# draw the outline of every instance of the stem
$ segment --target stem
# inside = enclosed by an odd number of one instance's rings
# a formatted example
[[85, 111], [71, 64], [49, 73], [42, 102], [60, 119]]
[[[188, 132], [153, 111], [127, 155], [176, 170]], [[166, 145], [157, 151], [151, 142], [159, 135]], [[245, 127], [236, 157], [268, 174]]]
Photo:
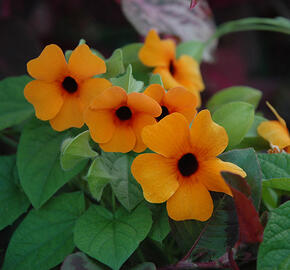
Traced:
[[229, 264], [232, 270], [239, 270], [239, 268], [237, 264], [234, 259], [233, 255], [233, 251], [230, 247], [230, 249], [228, 249], [228, 256]]

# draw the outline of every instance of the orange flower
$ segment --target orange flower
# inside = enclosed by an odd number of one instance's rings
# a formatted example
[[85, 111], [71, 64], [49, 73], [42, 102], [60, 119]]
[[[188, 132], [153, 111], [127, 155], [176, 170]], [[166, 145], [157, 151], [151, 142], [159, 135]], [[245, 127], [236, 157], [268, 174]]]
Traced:
[[84, 124], [83, 115], [84, 108], [88, 105], [92, 98], [107, 88], [112, 84], [107, 80], [99, 78], [93, 78], [93, 76], [106, 72], [106, 66], [104, 61], [100, 58], [92, 53], [86, 44], [79, 45], [72, 53], [67, 64], [61, 49], [56, 45], [52, 44], [45, 47], [40, 56], [28, 62], [27, 67], [28, 72], [32, 77], [36, 79], [27, 84], [24, 90], [24, 94], [27, 100], [32, 103], [35, 109], [36, 117], [42, 120], [49, 120], [52, 128], [58, 131], [62, 131], [71, 127], [80, 127]]
[[271, 105], [270, 103], [266, 102], [267, 105], [273, 113], [276, 116], [277, 120], [267, 121], [263, 122], [259, 125], [257, 130], [259, 135], [269, 142], [274, 150], [276, 152], [287, 151], [285, 152], [290, 153], [290, 138], [288, 129], [285, 121], [277, 112]]
[[154, 67], [153, 73], [157, 73], [161, 75], [165, 88], [168, 89], [179, 86], [182, 86], [197, 96], [198, 100], [198, 106], [200, 106], [200, 96], [199, 92], [204, 90], [204, 84], [200, 72], [199, 68], [199, 64], [191, 57], [187, 55], [183, 55], [177, 60], [175, 54], [176, 46], [173, 40], [168, 39], [166, 40], [160, 40], [160, 39], [156, 31], [152, 29], [149, 32], [146, 38], [144, 45], [139, 52], [139, 57], [142, 63], [147, 66]]
[[157, 121], [159, 121], [166, 116], [174, 112], [178, 112], [184, 115], [190, 123], [193, 119], [196, 113], [197, 100], [196, 96], [191, 93], [182, 87], [177, 87], [173, 88], [166, 92], [162, 86], [157, 84], [153, 84], [146, 88], [145, 92], [143, 93], [151, 97], [159, 103], [162, 109], [162, 113], [158, 118], [157, 116]]
[[178, 221], [192, 219], [204, 221], [211, 217], [213, 210], [213, 203], [209, 191], [222, 192], [232, 196], [231, 190], [223, 179], [220, 173], [222, 171], [227, 171], [235, 173], [245, 177], [246, 173], [239, 167], [231, 163], [222, 161], [215, 157], [224, 151], [228, 144], [228, 137], [225, 129], [212, 121], [209, 110], [202, 110], [196, 117], [190, 129], [188, 122], [184, 116], [179, 113], [174, 113], [166, 117], [155, 125], [144, 127], [142, 134], [142, 138], [145, 144], [156, 153], [141, 154], [133, 161], [131, 169], [133, 174], [137, 181], [142, 187], [145, 199], [152, 203], [162, 203], [167, 201], [167, 207], [168, 215], [173, 219]]
[[115, 86], [104, 91], [98, 96], [94, 100], [90, 105], [84, 114], [85, 122], [89, 128], [91, 136], [95, 142], [99, 143], [100, 147], [107, 152], [121, 152], [125, 153], [133, 150], [136, 152], [140, 152], [145, 151], [146, 147], [141, 138], [141, 132], [144, 126], [151, 125], [156, 123], [156, 119], [161, 113], [161, 108], [155, 100], [142, 93], [138, 93], [134, 92], [127, 95], [126, 91], [119, 87]]

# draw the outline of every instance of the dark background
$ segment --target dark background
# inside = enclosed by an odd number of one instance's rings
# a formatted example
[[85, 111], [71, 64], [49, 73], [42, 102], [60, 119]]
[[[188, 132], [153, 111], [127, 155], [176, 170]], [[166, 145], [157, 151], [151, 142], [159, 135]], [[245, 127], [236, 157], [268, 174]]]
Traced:
[[[140, 41], [141, 38], [130, 23], [125, 19], [117, 0], [0, 0], [0, 79], [9, 76], [26, 74], [26, 61], [39, 55], [44, 46], [51, 43], [58, 44], [63, 50], [75, 48], [80, 38], [84, 38], [90, 46], [96, 48], [106, 56], [110, 56], [113, 50], [128, 43]], [[214, 92], [226, 87], [236, 85], [245, 85], [255, 87], [263, 91], [264, 96], [259, 108], [264, 112], [266, 117], [274, 119], [273, 115], [266, 107], [264, 101], [269, 100], [289, 124], [290, 118], [289, 94], [290, 88], [290, 71], [289, 67], [290, 61], [290, 36], [278, 33], [253, 31], [251, 32], [241, 32], [225, 36], [220, 40], [218, 48], [215, 53], [215, 62], [211, 64], [202, 64], [202, 72], [206, 85], [206, 90], [203, 94], [203, 105]], [[253, 16], [262, 17], [271, 17], [282, 16], [290, 19], [290, 0], [209, 0], [217, 25], [227, 21]]]

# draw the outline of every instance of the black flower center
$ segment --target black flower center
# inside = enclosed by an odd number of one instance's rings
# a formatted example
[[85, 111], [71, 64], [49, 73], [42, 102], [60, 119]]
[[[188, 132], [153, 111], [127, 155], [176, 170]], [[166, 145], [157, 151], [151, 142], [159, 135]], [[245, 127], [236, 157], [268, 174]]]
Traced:
[[195, 156], [191, 153], [187, 153], [180, 158], [178, 162], [178, 168], [180, 172], [183, 176], [190, 176], [196, 172], [198, 168], [198, 162]]
[[115, 113], [118, 118], [123, 121], [128, 120], [132, 117], [132, 113], [130, 109], [130, 108], [127, 107], [127, 106], [123, 106], [119, 108], [118, 108]]
[[63, 88], [69, 93], [73, 93], [77, 91], [78, 87], [78, 85], [76, 81], [72, 77], [68, 76], [63, 80], [62, 84]]
[[175, 68], [173, 60], [171, 60], [169, 64], [169, 70], [172, 76], [173, 75], [175, 74]]
[[166, 116], [169, 115], [169, 111], [166, 106], [162, 106], [161, 109], [162, 107], [162, 112], [160, 116], [155, 119], [158, 121], [158, 122]]

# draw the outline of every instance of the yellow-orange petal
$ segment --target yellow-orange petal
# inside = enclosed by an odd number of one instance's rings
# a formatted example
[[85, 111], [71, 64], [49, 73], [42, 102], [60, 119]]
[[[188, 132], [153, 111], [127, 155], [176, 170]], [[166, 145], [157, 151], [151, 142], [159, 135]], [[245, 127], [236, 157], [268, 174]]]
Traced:
[[110, 141], [112, 138], [115, 130], [114, 115], [111, 111], [106, 110], [100, 111], [96, 111], [88, 109], [87, 109], [84, 114], [84, 120], [86, 124], [89, 128], [90, 134], [93, 140], [98, 143], [104, 143]]
[[93, 54], [89, 48], [86, 44], [81, 44], [74, 50], [73, 51], [69, 59], [68, 64], [69, 70], [72, 75], [80, 80], [83, 80], [94, 76], [98, 74], [101, 74], [106, 72], [106, 65], [104, 61], [99, 57]]
[[176, 170], [176, 160], [172, 159], [165, 158], [157, 154], [147, 153], [149, 154], [142, 154], [136, 157], [132, 164], [131, 169], [133, 175], [137, 181], [141, 186], [143, 190], [144, 196], [146, 200], [152, 203], [161, 203], [167, 200], [175, 193], [179, 186]]
[[94, 99], [90, 105], [90, 108], [94, 110], [104, 110], [117, 108], [123, 104], [127, 104], [127, 94], [125, 90], [120, 87], [114, 86], [105, 90], [99, 95]]
[[281, 150], [286, 147], [290, 145], [290, 138], [288, 129], [278, 121], [274, 120], [275, 121], [267, 121], [263, 122], [259, 125], [257, 130], [259, 135], [269, 142], [273, 145], [278, 146]]
[[167, 107], [170, 112], [170, 113], [177, 112], [178, 112], [184, 115], [190, 123], [193, 119], [196, 114], [197, 99], [196, 96], [191, 93], [185, 89], [181, 87], [176, 87], [171, 89], [170, 89], [166, 94], [163, 100], [163, 105]]
[[30, 75], [31, 76], [36, 79], [45, 81], [50, 82], [62, 79], [67, 75], [68, 71], [67, 64], [63, 52], [56, 44], [52, 44], [45, 47], [39, 57], [31, 60], [27, 63], [27, 70]]
[[164, 89], [161, 85], [157, 84], [152, 84], [148, 86], [143, 93], [148, 96], [152, 98], [157, 102], [160, 104], [165, 94], [165, 90]]
[[195, 175], [199, 182], [205, 185], [205, 186], [208, 190], [218, 192], [222, 192], [232, 196], [232, 192], [227, 184], [224, 180], [221, 174], [222, 171], [225, 171], [237, 174], [245, 178], [246, 174], [241, 168], [234, 164], [229, 162], [224, 162], [217, 158], [213, 158], [199, 163], [199, 167], [198, 170]]
[[73, 127], [79, 128], [83, 126], [84, 122], [83, 117], [83, 112], [79, 98], [75, 95], [70, 94], [66, 94], [64, 98], [64, 102], [59, 112], [54, 118], [50, 120], [50, 123], [53, 129], [57, 131], [62, 131], [67, 129]]
[[203, 184], [198, 182], [197, 180], [192, 177], [189, 179], [183, 179], [180, 183], [179, 187], [173, 196], [171, 196], [167, 202], [167, 209], [169, 217], [176, 221], [180, 221], [193, 219], [201, 221], [206, 221], [211, 217], [213, 210], [213, 202], [209, 192]]
[[285, 127], [287, 128], [286, 122], [285, 121], [278, 113], [275, 109], [270, 103], [266, 101], [266, 103], [269, 108], [273, 113], [276, 117], [279, 122]]
[[163, 66], [168, 66], [170, 62], [170, 60], [174, 60], [175, 58], [175, 45], [174, 41], [169, 39], [165, 40], [160, 40], [160, 39], [156, 31], [152, 29], [153, 30], [150, 30], [145, 40], [144, 46], [140, 49], [139, 54], [139, 58], [141, 62], [145, 65], [150, 67]]
[[203, 91], [204, 89], [204, 85], [200, 71], [199, 65], [198, 62], [191, 57], [187, 55], [182, 55], [179, 59], [175, 61], [175, 70], [174, 77], [178, 82], [184, 86], [190, 91], [194, 93], [196, 92], [194, 91]]
[[198, 156], [200, 160], [205, 160], [211, 157], [215, 157], [221, 153], [225, 150], [228, 144], [228, 137], [226, 132], [224, 128], [213, 121], [210, 114], [209, 110], [203, 110], [198, 113], [192, 124], [190, 131], [191, 144], [195, 152]]
[[130, 151], [134, 148], [136, 141], [136, 137], [131, 127], [131, 126], [125, 124], [121, 125], [116, 125], [116, 127], [112, 137], [108, 142], [99, 144], [102, 149], [106, 152], [117, 152], [126, 153]]
[[178, 157], [184, 153], [186, 153], [190, 148], [189, 123], [184, 116], [178, 113], [173, 113], [164, 118], [154, 125], [144, 127], [142, 133], [142, 139], [145, 144], [153, 151], [162, 155], [166, 157]]
[[128, 97], [127, 104], [129, 108], [136, 112], [148, 114], [154, 117], [158, 117], [161, 114], [162, 110], [159, 104], [152, 98], [142, 93], [138, 93], [134, 92], [129, 94], [128, 93]]
[[89, 79], [84, 81], [80, 86], [79, 92], [80, 94], [80, 98], [84, 109], [85, 108], [92, 102], [92, 100], [106, 89], [107, 89], [112, 86], [111, 82], [105, 79], [101, 78], [91, 78]]
[[144, 127], [146, 126], [155, 124], [156, 122], [155, 118], [147, 114], [141, 114], [143, 113], [135, 115], [132, 125], [133, 130], [136, 136], [136, 142], [135, 146], [133, 150], [134, 151], [138, 153], [143, 152], [147, 147], [144, 143], [141, 136], [141, 133]]
[[159, 74], [161, 76], [163, 84], [165, 89], [168, 89], [176, 87], [182, 87], [182, 83], [181, 85], [173, 76], [170, 72], [168, 67], [158, 67], [153, 70], [154, 75], [155, 74]]
[[54, 83], [48, 83], [43, 81], [35, 80], [30, 82], [25, 86], [24, 93], [25, 98], [31, 103], [33, 104], [35, 111], [36, 117], [42, 120], [48, 120], [54, 118], [61, 108], [63, 104], [63, 99], [61, 90], [58, 84]]

